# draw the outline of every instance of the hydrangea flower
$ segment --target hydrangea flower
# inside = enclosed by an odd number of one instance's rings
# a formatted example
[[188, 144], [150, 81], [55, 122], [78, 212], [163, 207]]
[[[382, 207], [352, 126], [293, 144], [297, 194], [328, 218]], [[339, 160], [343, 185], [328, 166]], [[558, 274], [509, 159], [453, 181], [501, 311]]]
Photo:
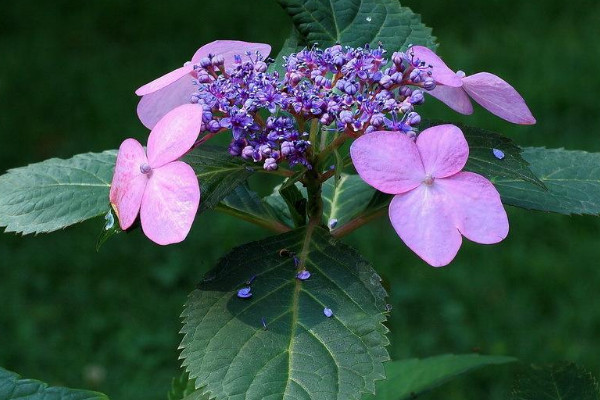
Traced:
[[190, 62], [144, 85], [136, 90], [136, 94], [142, 97], [137, 108], [138, 115], [142, 123], [150, 129], [168, 112], [176, 107], [190, 102], [190, 96], [196, 89], [194, 85], [194, 79], [198, 78], [196, 71], [197, 65], [203, 65], [223, 69], [228, 65], [234, 63], [235, 56], [259, 52], [265, 57], [269, 55], [271, 47], [267, 44], [228, 40], [217, 40], [203, 46], [196, 51]]
[[180, 242], [187, 236], [199, 206], [200, 192], [198, 181], [193, 169], [186, 163], [176, 160], [186, 153], [194, 144], [199, 134], [203, 114], [201, 106], [189, 104], [180, 106], [166, 114], [156, 125], [149, 135], [147, 147], [147, 153], [138, 141], [130, 138], [125, 140], [119, 148], [114, 175], [110, 191], [110, 201], [118, 216], [120, 225], [123, 230], [130, 228], [139, 212], [143, 233], [155, 243], [162, 245]]
[[507, 216], [496, 189], [486, 178], [471, 172], [461, 172], [468, 158], [469, 148], [461, 130], [453, 125], [440, 125], [424, 130], [415, 141], [401, 132], [379, 131], [364, 135], [353, 142], [350, 150], [352, 159], [358, 173], [364, 181], [382, 192], [395, 195], [389, 207], [389, 217], [394, 228], [406, 245], [430, 265], [438, 267], [446, 265], [452, 261], [461, 246], [463, 236], [477, 243], [490, 244], [499, 242], [507, 236], [509, 226]]
[[408, 52], [417, 60], [432, 66], [431, 75], [436, 83], [436, 87], [428, 93], [440, 100], [457, 112], [468, 115], [473, 112], [473, 107], [470, 101], [469, 96], [483, 107], [495, 115], [512, 123], [528, 125], [535, 124], [536, 121], [520, 94], [509, 84], [497, 76], [487, 72], [482, 72], [467, 76], [461, 71], [455, 73], [431, 50], [422, 46], [412, 46]]

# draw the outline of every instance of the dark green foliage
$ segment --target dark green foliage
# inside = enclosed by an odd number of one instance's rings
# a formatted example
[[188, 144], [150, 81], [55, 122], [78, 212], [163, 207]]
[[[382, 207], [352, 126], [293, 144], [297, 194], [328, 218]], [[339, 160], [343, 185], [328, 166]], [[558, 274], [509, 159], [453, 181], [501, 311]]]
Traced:
[[0, 368], [0, 400], [108, 400], [108, 397], [103, 394], [89, 391], [79, 390], [60, 387], [50, 387], [46, 384], [42, 382], [30, 379], [23, 379], [18, 375]]
[[[221, 400], [242, 393], [252, 398], [317, 399], [339, 398], [360, 400], [361, 394], [375, 391], [374, 381], [384, 378], [383, 362], [388, 360], [385, 321], [385, 292], [375, 271], [354, 250], [332, 238], [328, 232], [310, 225], [306, 228], [241, 246], [222, 259], [217, 267], [207, 274], [188, 300], [184, 313], [184, 338], [181, 344], [185, 367], [207, 392]], [[297, 255], [299, 264], [312, 273], [311, 278], [303, 282], [295, 278], [297, 269], [292, 253]], [[250, 279], [253, 296], [247, 300], [236, 297], [237, 290], [247, 286]], [[333, 311], [333, 317], [327, 318], [323, 311], [326, 306]]]
[[519, 377], [512, 393], [511, 400], [600, 400], [600, 394], [597, 381], [590, 373], [583, 368], [572, 363], [567, 364], [543, 366], [533, 366], [523, 375]]

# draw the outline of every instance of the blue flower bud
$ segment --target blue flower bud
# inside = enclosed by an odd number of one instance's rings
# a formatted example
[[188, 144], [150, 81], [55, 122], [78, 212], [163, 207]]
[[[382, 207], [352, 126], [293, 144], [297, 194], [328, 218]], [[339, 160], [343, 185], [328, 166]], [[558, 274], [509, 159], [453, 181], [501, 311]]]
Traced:
[[269, 157], [270, 158], [266, 158], [264, 163], [263, 168], [268, 171], [272, 171], [277, 169], [278, 167], [277, 161], [273, 158]]
[[255, 64], [254, 68], [256, 72], [262, 73], [266, 72], [268, 67], [266, 63], [262, 61], [257, 61]]
[[295, 147], [293, 143], [288, 141], [285, 141], [281, 143], [281, 154], [285, 157], [289, 156], [291, 154], [295, 151]]
[[394, 52], [391, 58], [393, 63], [397, 66], [402, 65], [404, 60], [404, 54], [400, 52]]
[[333, 311], [329, 308], [325, 307], [323, 311], [324, 315], [328, 318], [332, 317], [333, 315]]
[[253, 146], [247, 146], [245, 147], [244, 147], [241, 153], [242, 158], [246, 159], [250, 159], [253, 158], [254, 150]]
[[224, 59], [223, 55], [219, 55], [221, 54], [213, 56], [213, 57], [211, 61], [213, 66], [217, 66], [219, 67], [223, 65], [224, 65]]
[[376, 113], [372, 115], [370, 119], [370, 124], [376, 127], [383, 125], [384, 121], [384, 114], [380, 113]]
[[237, 297], [244, 299], [252, 297], [251, 288], [249, 287], [245, 287], [237, 291]]
[[424, 98], [423, 92], [417, 89], [418, 90], [414, 90], [410, 98], [410, 103], [414, 105], [418, 105], [423, 104], [425, 99]]
[[208, 67], [212, 66], [212, 62], [210, 58], [206, 57], [204, 57], [199, 61], [199, 65], [204, 68], [208, 68]]
[[298, 277], [296, 278], [303, 281], [306, 280], [310, 278], [311, 274], [308, 270], [302, 270], [301, 272], [297, 273], [296, 277]]
[[330, 230], [335, 228], [337, 225], [338, 224], [338, 220], [334, 218], [329, 220], [327, 225]]
[[425, 79], [423, 84], [423, 88], [430, 91], [431, 90], [435, 89], [436, 85], [436, 83], [434, 79], [430, 77], [429, 77]]
[[341, 123], [346, 124], [352, 124], [353, 120], [354, 120], [352, 111], [345, 110], [343, 111], [341, 111], [338, 118]]
[[505, 155], [503, 151], [499, 149], [493, 148], [492, 150], [493, 154], [496, 158], [501, 160], [505, 158]]
[[410, 80], [414, 83], [418, 83], [422, 81], [422, 75], [421, 70], [417, 69], [414, 69], [410, 74], [409, 76]]
[[419, 114], [415, 112], [411, 112], [407, 114], [406, 119], [406, 123], [411, 126], [417, 125], [421, 122], [421, 118]]
[[390, 76], [388, 75], [383, 75], [379, 81], [379, 84], [385, 88], [389, 88], [391, 86], [392, 82], [392, 80]]

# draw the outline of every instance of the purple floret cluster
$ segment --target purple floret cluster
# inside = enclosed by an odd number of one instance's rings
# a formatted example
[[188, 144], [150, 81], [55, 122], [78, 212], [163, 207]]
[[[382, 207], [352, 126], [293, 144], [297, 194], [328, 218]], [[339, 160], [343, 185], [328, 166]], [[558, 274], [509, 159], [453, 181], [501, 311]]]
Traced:
[[421, 119], [414, 107], [424, 102], [423, 90], [435, 89], [435, 82], [431, 76], [431, 67], [408, 52], [394, 52], [389, 59], [383, 47], [352, 48], [336, 45], [323, 50], [316, 47], [306, 49], [284, 58], [285, 75], [280, 76], [278, 72], [268, 72], [268, 63], [259, 52], [236, 56], [234, 62], [225, 67], [222, 57], [208, 55], [195, 65], [197, 91], [191, 95], [191, 102], [201, 104], [204, 110], [202, 133], [214, 134], [223, 130], [232, 130], [232, 140], [229, 147], [229, 154], [262, 163], [264, 170], [275, 170], [284, 159], [291, 166], [299, 164], [312, 168], [308, 160], [308, 152], [311, 146], [305, 122], [317, 119], [324, 130], [346, 134], [352, 137], [378, 130], [401, 131], [413, 137]]

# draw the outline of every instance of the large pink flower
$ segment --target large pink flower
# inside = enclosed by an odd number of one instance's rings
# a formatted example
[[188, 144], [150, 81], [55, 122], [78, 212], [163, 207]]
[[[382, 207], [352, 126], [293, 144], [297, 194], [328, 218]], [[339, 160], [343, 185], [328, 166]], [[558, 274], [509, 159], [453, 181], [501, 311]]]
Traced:
[[389, 207], [389, 216], [392, 224], [400, 237], [415, 253], [432, 266], [444, 266], [451, 262], [462, 244], [462, 235], [476, 243], [489, 244], [500, 242], [507, 236], [508, 230], [507, 216], [495, 187], [486, 178], [474, 173], [461, 171], [467, 161], [469, 149], [463, 134], [459, 128], [453, 125], [440, 125], [424, 130], [415, 142], [401, 132], [378, 131], [359, 137], [351, 146], [351, 156], [357, 171], [363, 180], [382, 192], [395, 195]]
[[190, 62], [144, 85], [135, 91], [138, 96], [143, 96], [138, 105], [137, 112], [142, 123], [150, 129], [168, 112], [176, 107], [190, 102], [191, 95], [196, 90], [192, 80], [196, 77], [194, 65], [199, 63], [201, 59], [210, 55], [222, 55], [226, 66], [234, 62], [235, 55], [245, 56], [247, 52], [255, 53], [258, 51], [265, 58], [269, 55], [271, 47], [267, 44], [228, 40], [217, 40], [202, 46], [193, 56]]
[[408, 51], [418, 59], [432, 66], [432, 77], [437, 84], [436, 88], [428, 93], [440, 100], [456, 111], [463, 114], [472, 114], [473, 108], [469, 96], [483, 107], [495, 115], [512, 123], [528, 125], [535, 124], [536, 121], [520, 94], [509, 84], [497, 76], [486, 72], [482, 72], [468, 76], [461, 72], [457, 73], [448, 68], [444, 62], [431, 50], [422, 46], [414, 46]]
[[192, 168], [182, 161], [175, 161], [187, 152], [194, 144], [199, 134], [202, 120], [202, 106], [187, 104], [178, 107], [166, 114], [156, 125], [149, 135], [147, 149], [147, 156], [141, 144], [135, 139], [126, 139], [119, 148], [114, 175], [110, 191], [110, 201], [116, 211], [122, 229], [128, 229], [134, 222], [139, 212], [143, 232], [151, 240], [162, 245], [180, 242], [187, 236], [199, 206], [200, 192], [198, 180]]

